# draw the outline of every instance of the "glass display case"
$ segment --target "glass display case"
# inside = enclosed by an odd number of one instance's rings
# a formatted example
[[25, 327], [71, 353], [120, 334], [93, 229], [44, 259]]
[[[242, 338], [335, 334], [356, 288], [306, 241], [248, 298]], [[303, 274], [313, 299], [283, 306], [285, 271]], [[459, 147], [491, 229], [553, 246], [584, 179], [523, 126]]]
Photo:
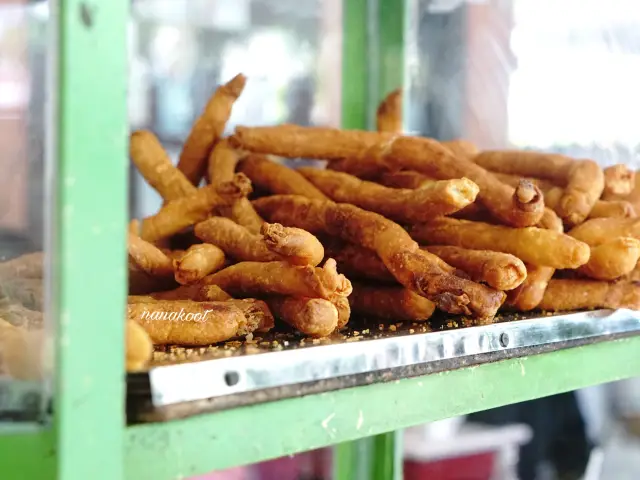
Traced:
[[[310, 339], [283, 325], [263, 336], [248, 334], [211, 346], [150, 347], [150, 364], [124, 372], [131, 342], [122, 319], [126, 308], [170, 287], [142, 293], [127, 291], [133, 256], [126, 243], [139, 233], [137, 223], [169, 205], [132, 165], [128, 148], [132, 131], [152, 131], [172, 165], [179, 163], [186, 139], [213, 92], [241, 72], [249, 79], [221, 133], [224, 137], [240, 126], [296, 125], [374, 131], [378, 106], [391, 91], [402, 88], [403, 133], [443, 141], [466, 139], [482, 150], [512, 148], [547, 151], [637, 168], [638, 138], [633, 129], [637, 51], [630, 2], [566, 2], [566, 17], [550, 1], [322, 0], [114, 0], [98, 3], [81, 0], [0, 3], [0, 164], [10, 175], [0, 175], [0, 315], [1, 325], [0, 419], [12, 422], [0, 440], [0, 466], [18, 478], [185, 478], [331, 446], [334, 478], [398, 478], [401, 446], [397, 432], [410, 426], [639, 375], [640, 315], [627, 308], [550, 314], [535, 312], [501, 315], [496, 322], [481, 324], [439, 313], [427, 322], [375, 322], [353, 315], [347, 328], [330, 338]], [[153, 245], [175, 269], [172, 254], [181, 248], [159, 241]], [[275, 159], [287, 166], [324, 165], [322, 157], [305, 160]], [[209, 192], [211, 178], [188, 186]], [[29, 370], [14, 370], [10, 363], [16, 359]], [[190, 241], [188, 225], [176, 231]]]

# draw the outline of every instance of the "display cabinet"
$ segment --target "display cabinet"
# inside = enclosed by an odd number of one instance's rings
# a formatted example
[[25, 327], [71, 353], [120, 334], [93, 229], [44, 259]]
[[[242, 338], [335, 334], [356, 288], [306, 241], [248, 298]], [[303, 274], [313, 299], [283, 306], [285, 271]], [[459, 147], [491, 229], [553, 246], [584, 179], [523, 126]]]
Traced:
[[[0, 257], [7, 261], [26, 253], [41, 255], [39, 271], [28, 275], [0, 264], [1, 340], [16, 335], [13, 324], [34, 317], [15, 352], [3, 345], [0, 375], [0, 466], [6, 478], [180, 479], [333, 445], [334, 478], [401, 478], [399, 430], [418, 424], [640, 375], [640, 313], [624, 309], [552, 314], [504, 315], [497, 323], [459, 328], [441, 316], [419, 331], [409, 324], [383, 329], [356, 317], [341, 337], [311, 343], [293, 335], [280, 344], [171, 362], [153, 362], [147, 371], [125, 374], [124, 312], [127, 292], [126, 236], [128, 219], [153, 214], [163, 202], [128, 165], [128, 132], [142, 128], [154, 131], [175, 162], [191, 125], [214, 88], [242, 70], [251, 82], [226, 126], [289, 123], [373, 130], [377, 105], [392, 89], [403, 88], [404, 131], [443, 140], [465, 137], [484, 149], [510, 147], [551, 150], [594, 159], [603, 166], [621, 162], [636, 167], [639, 138], [632, 128], [637, 98], [632, 85], [640, 73], [631, 2], [564, 2], [573, 15], [558, 15], [556, 2], [533, 0], [462, 2], [414, 0], [150, 0], [124, 1], [52, 0], [48, 2], [1, 2], [0, 9], [0, 164], [6, 173], [0, 195]], [[12, 285], [20, 281], [36, 291], [27, 312], [9, 314]], [[11, 371], [11, 355], [29, 356], [30, 371]]]

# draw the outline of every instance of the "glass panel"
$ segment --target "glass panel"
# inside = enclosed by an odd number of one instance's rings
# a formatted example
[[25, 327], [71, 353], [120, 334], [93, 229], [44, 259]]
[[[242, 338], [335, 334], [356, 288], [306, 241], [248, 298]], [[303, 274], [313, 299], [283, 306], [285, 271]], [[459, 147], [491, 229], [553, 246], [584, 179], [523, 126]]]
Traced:
[[44, 311], [43, 253], [45, 240], [45, 138], [48, 133], [46, 128], [45, 101], [47, 78], [47, 55], [49, 46], [48, 3], [19, 1], [0, 2], [0, 173], [0, 282], [0, 421], [29, 421], [38, 419], [42, 412], [43, 382], [51, 364], [45, 342], [43, 315]]
[[[132, 129], [149, 129], [156, 134], [173, 161], [177, 162], [182, 144], [214, 89], [240, 72], [249, 77], [245, 89], [233, 108], [233, 113], [227, 125], [227, 132], [232, 132], [236, 125], [266, 125], [286, 122], [304, 125], [325, 125], [338, 126], [340, 122], [342, 0], [202, 0], [188, 1], [166, 0], [139, 0], [134, 3], [130, 28], [130, 120]], [[155, 213], [161, 205], [161, 199], [135, 170], [132, 175], [132, 216], [139, 218]]]

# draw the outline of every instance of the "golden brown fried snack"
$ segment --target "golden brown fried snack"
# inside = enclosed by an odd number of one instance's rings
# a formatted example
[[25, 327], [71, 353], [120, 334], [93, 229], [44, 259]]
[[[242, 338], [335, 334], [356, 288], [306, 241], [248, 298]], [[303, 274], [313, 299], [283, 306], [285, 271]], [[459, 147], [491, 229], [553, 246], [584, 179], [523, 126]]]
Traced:
[[[372, 154], [369, 158], [348, 158], [329, 162], [327, 166], [327, 170], [345, 173], [352, 175], [363, 180], [378, 181], [386, 175], [399, 171], [399, 167], [392, 165], [383, 158], [379, 158]], [[404, 188], [391, 185], [384, 185], [393, 188]], [[377, 182], [383, 184], [382, 182]]]
[[562, 233], [564, 232], [564, 227], [562, 221], [556, 213], [551, 209], [545, 207], [545, 211], [540, 221], [536, 226], [540, 228]]
[[608, 196], [629, 195], [632, 191], [635, 184], [635, 172], [623, 164], [618, 164], [605, 168], [603, 172], [605, 184], [603, 195], [606, 199]]
[[595, 218], [587, 221], [569, 231], [569, 235], [591, 246], [597, 246], [608, 241], [612, 238], [621, 237], [631, 237], [640, 239], [640, 219], [630, 218]]
[[[203, 285], [199, 283], [191, 285], [181, 286], [172, 290], [150, 293], [150, 297], [158, 301], [167, 300], [190, 300], [198, 302], [214, 302], [230, 300], [233, 298], [216, 285]], [[131, 296], [128, 298], [131, 300]]]
[[206, 170], [208, 157], [213, 147], [223, 134], [225, 126], [230, 116], [233, 105], [244, 89], [246, 82], [246, 77], [240, 73], [228, 82], [217, 89], [209, 100], [202, 114], [196, 121], [183, 147], [178, 164], [178, 169], [183, 172], [192, 184], [198, 185]]
[[250, 332], [255, 331], [265, 333], [271, 330], [275, 326], [274, 317], [268, 306], [264, 301], [255, 299], [232, 299], [224, 303], [232, 305], [239, 309], [244, 315], [247, 320], [247, 323], [250, 327]]
[[[521, 150], [504, 150], [502, 151], [484, 151], [476, 155], [472, 160], [477, 164], [488, 170], [528, 179], [544, 179], [563, 186], [567, 184], [569, 173], [575, 161], [571, 158], [563, 155]], [[504, 182], [507, 178], [501, 177]]]
[[223, 250], [216, 246], [211, 244], [206, 243], [193, 245], [180, 257], [173, 260], [176, 281], [182, 285], [186, 285], [194, 283], [200, 280], [210, 274], [221, 269], [225, 264], [225, 256]]
[[270, 160], [266, 156], [253, 154], [244, 159], [240, 164], [239, 170], [250, 178], [253, 183], [260, 188], [276, 194], [293, 194], [300, 195], [311, 198], [328, 199], [324, 194], [295, 170]]
[[336, 308], [338, 312], [338, 322], [336, 327], [336, 331], [338, 331], [345, 327], [348, 323], [350, 319], [351, 313], [351, 309], [349, 301], [349, 297], [336, 295], [330, 300]]
[[2, 262], [0, 262], [0, 278], [8, 279], [19, 278], [43, 278], [44, 260], [44, 254], [40, 252], [25, 254], [13, 259]]
[[241, 262], [213, 274], [203, 279], [203, 283], [209, 285], [216, 285], [235, 296], [258, 296], [267, 294], [330, 299], [342, 286], [341, 279], [335, 277], [333, 270], [309, 266], [295, 266], [285, 262], [276, 261], [272, 262]]
[[393, 91], [382, 101], [377, 110], [376, 119], [377, 130], [381, 132], [402, 133], [403, 129], [402, 98], [402, 89], [397, 89]]
[[576, 280], [552, 279], [549, 283], [542, 301], [539, 305], [539, 309], [550, 311], [568, 311], [599, 308], [626, 308], [640, 311], [640, 290], [636, 284], [620, 282], [614, 283], [592, 280]]
[[429, 186], [438, 181], [438, 180], [418, 172], [409, 170], [383, 173], [376, 181], [382, 185], [390, 188], [411, 189], [415, 189]]
[[361, 180], [349, 174], [328, 170], [323, 170], [312, 168], [301, 168], [297, 170], [325, 194], [337, 202], [353, 204], [363, 209], [379, 213], [393, 220], [400, 222], [412, 223], [421, 222], [442, 215], [454, 213], [474, 202], [479, 190], [476, 184], [465, 178], [454, 180], [439, 181], [419, 189], [393, 189], [371, 182]]
[[133, 303], [127, 305], [127, 319], [135, 321], [143, 327], [155, 345], [191, 345], [196, 346], [209, 345], [254, 332], [261, 326], [262, 316], [258, 315], [248, 318], [242, 310], [233, 302], [164, 301], [148, 303]]
[[446, 141], [441, 142], [443, 146], [450, 150], [455, 156], [460, 158], [471, 159], [480, 152], [479, 151], [476, 145], [469, 141], [459, 139], [454, 140]]
[[527, 276], [527, 271], [523, 262], [518, 258], [509, 254], [485, 250], [471, 250], [453, 246], [432, 246], [424, 248], [441, 258], [448, 264], [469, 274], [472, 280], [485, 283], [498, 290], [512, 290], [522, 284]]
[[442, 217], [420, 225], [413, 226], [411, 230], [412, 237], [418, 241], [430, 244], [441, 244], [458, 246], [463, 248], [492, 250], [512, 254], [529, 264], [559, 268], [576, 268], [588, 262], [590, 252], [587, 245], [567, 235], [535, 227], [516, 229], [508, 227]]
[[435, 305], [429, 300], [401, 286], [378, 286], [359, 284], [355, 284], [353, 292], [348, 298], [353, 312], [366, 317], [370, 316], [389, 321], [425, 321], [429, 319], [435, 310]]
[[127, 372], [133, 372], [143, 370], [148, 364], [153, 354], [153, 344], [149, 336], [142, 326], [131, 320], [126, 320], [126, 358], [125, 362]]
[[44, 317], [42, 311], [36, 311], [28, 308], [21, 304], [13, 303], [7, 299], [5, 300], [0, 300], [0, 318], [17, 327], [23, 327], [28, 330], [37, 329], [42, 329]]
[[545, 205], [549, 206], [546, 198], [548, 190], [558, 187], [558, 185], [548, 180], [538, 178], [492, 171], [492, 174], [502, 182], [513, 187], [517, 187], [521, 179], [526, 179], [532, 182], [540, 188], [543, 192], [545, 196]]
[[589, 160], [582, 160], [574, 163], [569, 172], [567, 184], [556, 211], [566, 224], [573, 226], [577, 225], [587, 219], [593, 207], [602, 194], [604, 187], [604, 175], [602, 170], [596, 162]]
[[377, 254], [372, 250], [349, 243], [336, 242], [334, 240], [326, 245], [326, 255], [335, 259], [340, 270], [349, 278], [355, 278], [373, 280], [389, 283], [395, 283], [396, 279], [391, 273]]
[[20, 380], [42, 380], [44, 375], [44, 368], [42, 356], [42, 352], [45, 345], [45, 338], [43, 330], [27, 330], [13, 326], [0, 317], [0, 359], [4, 368], [13, 379]]
[[194, 231], [197, 237], [203, 241], [217, 246], [228, 255], [239, 261], [268, 262], [282, 260], [282, 256], [268, 249], [261, 235], [253, 234], [247, 229], [229, 219], [221, 217], [213, 217], [196, 225]]
[[277, 223], [272, 224], [264, 223], [262, 226], [261, 233], [265, 244], [268, 249], [283, 257], [289, 262], [295, 265], [310, 265], [315, 266], [321, 263], [324, 257], [324, 248], [322, 244], [315, 236], [308, 232], [299, 228], [285, 227]]
[[43, 311], [44, 299], [44, 287], [42, 279], [22, 278], [15, 278], [5, 281], [0, 281], [0, 297], [5, 296], [9, 299], [22, 305], [28, 309], [36, 311]]
[[591, 255], [588, 263], [579, 268], [579, 272], [584, 275], [597, 280], [614, 280], [632, 272], [640, 259], [640, 240], [629, 237], [618, 237], [591, 248]]
[[613, 201], [598, 200], [591, 211], [588, 219], [597, 218], [617, 217], [620, 218], [635, 218], [637, 215], [633, 205], [630, 202], [621, 200]]
[[555, 272], [554, 268], [550, 267], [526, 265], [527, 269], [527, 278], [523, 284], [508, 293], [506, 304], [520, 311], [525, 312], [535, 309], [541, 302], [549, 282]]
[[234, 201], [247, 195], [246, 187], [243, 178], [236, 176], [232, 185], [227, 185], [223, 195], [219, 194], [220, 187], [209, 185], [199, 188], [195, 194], [172, 201], [163, 206], [156, 214], [143, 220], [141, 226], [141, 237], [145, 240], [152, 243], [169, 237], [189, 227], [207, 219], [216, 207], [231, 205]]
[[377, 214], [363, 210], [351, 205], [308, 199], [297, 196], [273, 196], [259, 199], [253, 203], [260, 213], [273, 221], [298, 227], [314, 233], [323, 233], [335, 236], [352, 243], [374, 250], [397, 280], [408, 288], [432, 300], [440, 308], [451, 313], [462, 313], [479, 317], [490, 317], [494, 315], [504, 299], [504, 294], [449, 273], [442, 268], [442, 261], [428, 252], [421, 251], [418, 246], [400, 226]]
[[134, 234], [128, 233], [128, 253], [130, 258], [135, 264], [138, 267], [145, 272], [153, 276], [161, 277], [174, 276], [174, 269], [172, 260], [158, 248]]
[[338, 327], [339, 315], [338, 311], [333, 303], [325, 299], [317, 298], [293, 297], [270, 297], [267, 301], [275, 316], [298, 330], [304, 334], [317, 338], [328, 336]]
[[155, 135], [147, 130], [141, 130], [132, 133], [130, 139], [130, 157], [144, 178], [160, 195], [166, 202], [196, 193], [196, 188], [182, 172], [173, 165], [171, 160]]

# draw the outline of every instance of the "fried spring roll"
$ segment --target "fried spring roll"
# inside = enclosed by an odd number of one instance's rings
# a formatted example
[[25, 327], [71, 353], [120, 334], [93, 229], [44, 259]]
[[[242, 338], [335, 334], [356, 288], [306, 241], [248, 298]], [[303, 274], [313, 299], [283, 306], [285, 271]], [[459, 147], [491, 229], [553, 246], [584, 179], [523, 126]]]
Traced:
[[[185, 300], [190, 300], [198, 302], [213, 302], [232, 300], [231, 296], [216, 285], [208, 285], [195, 284], [191, 285], [183, 286], [170, 290], [150, 293], [150, 297], [158, 301]], [[130, 295], [129, 300], [133, 298]]]
[[[346, 173], [363, 180], [373, 181], [377, 181], [386, 175], [399, 171], [399, 168], [394, 166], [382, 158], [371, 156], [371, 158], [348, 158], [329, 162], [327, 166], [327, 170]], [[405, 188], [403, 187], [395, 187], [392, 185], [384, 185], [393, 188]]]
[[142, 370], [147, 366], [153, 355], [153, 344], [149, 336], [142, 326], [131, 320], [127, 320], [126, 325], [126, 358], [125, 362], [127, 372], [133, 372]]
[[276, 194], [292, 194], [301, 195], [309, 198], [328, 199], [322, 192], [295, 170], [270, 160], [264, 156], [254, 154], [249, 156], [240, 163], [240, 171], [249, 177], [254, 184], [263, 189]]
[[334, 242], [328, 245], [326, 252], [328, 256], [335, 259], [340, 270], [349, 278], [353, 277], [361, 279], [395, 283], [396, 279], [389, 271], [378, 255], [372, 250], [349, 243], [338, 243]]
[[338, 312], [338, 320], [337, 325], [335, 330], [338, 331], [345, 327], [348, 323], [350, 319], [351, 313], [351, 309], [348, 297], [344, 296], [335, 296], [330, 300], [336, 308]]
[[289, 262], [295, 265], [310, 265], [315, 266], [321, 263], [324, 257], [324, 247], [316, 237], [307, 231], [297, 228], [285, 227], [277, 223], [272, 224], [264, 223], [262, 226], [261, 232], [265, 244], [268, 249], [285, 258]]
[[526, 265], [527, 271], [527, 278], [523, 284], [508, 293], [507, 298], [507, 304], [519, 311], [525, 312], [535, 309], [541, 302], [549, 282], [555, 272], [554, 268], [550, 267]]
[[428, 176], [412, 170], [403, 170], [405, 171], [388, 172], [381, 175], [376, 181], [381, 184], [389, 188], [412, 189], [416, 189], [429, 186], [439, 181]]
[[418, 241], [430, 244], [452, 245], [470, 249], [489, 250], [498, 251], [514, 255], [526, 263], [541, 266], [550, 266], [558, 269], [569, 268], [576, 268], [588, 262], [590, 251], [587, 245], [567, 235], [535, 227], [516, 229], [508, 227], [442, 217], [424, 224], [416, 225], [411, 229], [411, 236]]
[[44, 316], [42, 311], [36, 311], [28, 308], [21, 304], [11, 303], [7, 302], [8, 304], [0, 306], [0, 318], [4, 319], [9, 323], [17, 327], [23, 327], [28, 330], [37, 329], [41, 329], [43, 325]]
[[8, 279], [19, 278], [43, 278], [44, 258], [44, 254], [40, 252], [25, 254], [16, 258], [2, 262], [0, 262], [0, 278]]
[[263, 333], [270, 331], [275, 326], [274, 317], [268, 305], [264, 301], [255, 299], [231, 299], [224, 303], [234, 306], [240, 310], [247, 320], [247, 323], [250, 327], [248, 333], [255, 331]]
[[392, 92], [382, 101], [377, 110], [376, 119], [377, 130], [381, 132], [402, 133], [403, 129], [402, 102], [402, 89], [397, 89]]
[[31, 310], [38, 311], [43, 311], [44, 297], [43, 291], [44, 287], [42, 279], [20, 278], [15, 278], [7, 281], [0, 281], [0, 299], [4, 296], [15, 302], [16, 302]]
[[229, 219], [221, 217], [213, 217], [196, 225], [194, 231], [197, 237], [203, 241], [215, 245], [228, 255], [239, 261], [245, 261], [266, 262], [282, 260], [283, 258], [278, 254], [269, 250], [261, 235], [253, 234], [247, 229]]
[[184, 255], [177, 259], [173, 260], [176, 281], [182, 285], [186, 285], [194, 283], [208, 275], [223, 268], [225, 264], [225, 256], [223, 251], [219, 247], [206, 243], [194, 245], [187, 250]]
[[303, 334], [318, 338], [328, 336], [338, 327], [339, 313], [334, 304], [326, 299], [316, 298], [294, 297], [272, 297], [267, 300], [269, 306], [277, 317], [298, 330]]
[[202, 346], [217, 343], [254, 332], [260, 327], [260, 318], [247, 318], [241, 309], [233, 303], [222, 302], [166, 301], [149, 303], [135, 303], [127, 305], [127, 319], [135, 321], [143, 327], [155, 345], [181, 345]]
[[565, 188], [564, 193], [556, 210], [558, 214], [568, 225], [573, 226], [577, 225], [587, 219], [593, 207], [602, 194], [604, 187], [604, 175], [602, 170], [596, 162], [589, 160], [582, 160], [574, 163], [569, 173], [567, 184]]
[[618, 237], [597, 246], [591, 248], [591, 255], [588, 263], [579, 268], [579, 272], [584, 275], [597, 280], [614, 280], [632, 272], [640, 259], [640, 240], [629, 237]]
[[267, 294], [330, 299], [342, 285], [342, 279], [336, 279], [333, 271], [310, 266], [295, 266], [288, 263], [289, 262], [241, 262], [226, 268], [203, 279], [203, 283], [209, 285], [216, 285], [235, 296], [258, 296]]
[[527, 276], [527, 271], [523, 262], [518, 258], [509, 254], [485, 250], [471, 250], [453, 246], [432, 246], [424, 248], [442, 259], [447, 263], [468, 273], [474, 281], [485, 283], [498, 290], [512, 290], [522, 284]]
[[566, 185], [570, 171], [575, 161], [571, 158], [563, 155], [521, 150], [504, 150], [502, 151], [484, 151], [476, 155], [472, 160], [477, 164], [488, 170], [519, 177], [544, 179], [559, 185]]
[[153, 276], [162, 277], [173, 276], [174, 272], [173, 262], [168, 256], [159, 249], [150, 243], [131, 233], [128, 233], [128, 254], [132, 261], [143, 271]]
[[233, 105], [244, 89], [246, 82], [246, 77], [240, 73], [228, 82], [217, 89], [209, 100], [202, 114], [196, 121], [183, 147], [178, 164], [178, 169], [183, 172], [192, 184], [198, 185], [207, 167], [207, 159], [215, 144], [221, 137], [232, 110]]
[[412, 240], [403, 228], [378, 214], [368, 212], [351, 205], [308, 199], [297, 196], [273, 196], [259, 199], [253, 203], [260, 213], [273, 221], [302, 228], [313, 233], [325, 233], [375, 251], [396, 279], [408, 288], [432, 300], [440, 308], [451, 313], [459, 313], [481, 317], [493, 317], [504, 299], [505, 294], [447, 272], [442, 267], [443, 262], [436, 256], [420, 250], [416, 242]]
[[143, 220], [141, 226], [141, 237], [145, 240], [152, 243], [169, 237], [189, 227], [207, 219], [216, 207], [230, 205], [238, 198], [245, 196], [246, 192], [241, 192], [228, 196], [222, 196], [217, 193], [216, 187], [208, 185], [198, 189], [195, 194], [172, 201], [163, 206], [156, 214]]
[[353, 292], [348, 298], [353, 312], [363, 316], [370, 316], [389, 321], [426, 321], [431, 317], [435, 309], [435, 305], [429, 300], [401, 286], [375, 286], [359, 284], [355, 284]]
[[597, 246], [608, 241], [612, 238], [621, 237], [630, 237], [640, 239], [640, 219], [616, 218], [595, 218], [587, 221], [569, 231], [568, 235], [591, 246]]
[[171, 160], [155, 135], [147, 130], [141, 130], [132, 133], [130, 139], [130, 157], [141, 174], [145, 179], [160, 195], [166, 202], [196, 193], [196, 188], [180, 170], [173, 165]]
[[469, 141], [459, 139], [454, 140], [446, 141], [441, 142], [443, 146], [450, 150], [455, 156], [460, 158], [471, 159], [480, 152], [479, 151], [476, 145]]
[[545, 196], [545, 205], [549, 206], [546, 198], [548, 190], [558, 187], [558, 185], [548, 180], [538, 178], [519, 175], [498, 172], [496, 171], [492, 171], [492, 174], [502, 182], [515, 188], [519, 184], [521, 179], [526, 179], [532, 182], [540, 188], [543, 192]]
[[623, 164], [617, 164], [606, 168], [603, 170], [605, 185], [603, 193], [603, 197], [622, 195], [627, 195], [631, 193], [635, 184], [635, 172]]
[[297, 170], [331, 199], [343, 203], [350, 203], [367, 210], [379, 213], [391, 219], [399, 222], [412, 223], [421, 222], [442, 215], [454, 213], [474, 202], [478, 192], [478, 185], [465, 178], [454, 180], [439, 181], [419, 189], [391, 189], [375, 183], [364, 181], [345, 173], [311, 168], [301, 168]]
[[42, 356], [42, 352], [45, 344], [45, 338], [42, 330], [34, 330], [30, 331], [14, 326], [0, 318], [0, 356], [4, 367], [12, 379], [19, 380], [42, 380], [44, 376], [44, 368]]
[[598, 200], [591, 211], [588, 219], [597, 218], [617, 217], [620, 218], [635, 218], [637, 215], [633, 205], [630, 202], [621, 200], [613, 201]]
[[539, 306], [542, 310], [553, 311], [568, 311], [599, 308], [608, 308], [612, 309], [625, 308], [636, 310], [640, 310], [640, 289], [636, 284], [620, 282], [613, 283], [591, 280], [576, 280], [552, 279], [549, 283], [542, 301]]

